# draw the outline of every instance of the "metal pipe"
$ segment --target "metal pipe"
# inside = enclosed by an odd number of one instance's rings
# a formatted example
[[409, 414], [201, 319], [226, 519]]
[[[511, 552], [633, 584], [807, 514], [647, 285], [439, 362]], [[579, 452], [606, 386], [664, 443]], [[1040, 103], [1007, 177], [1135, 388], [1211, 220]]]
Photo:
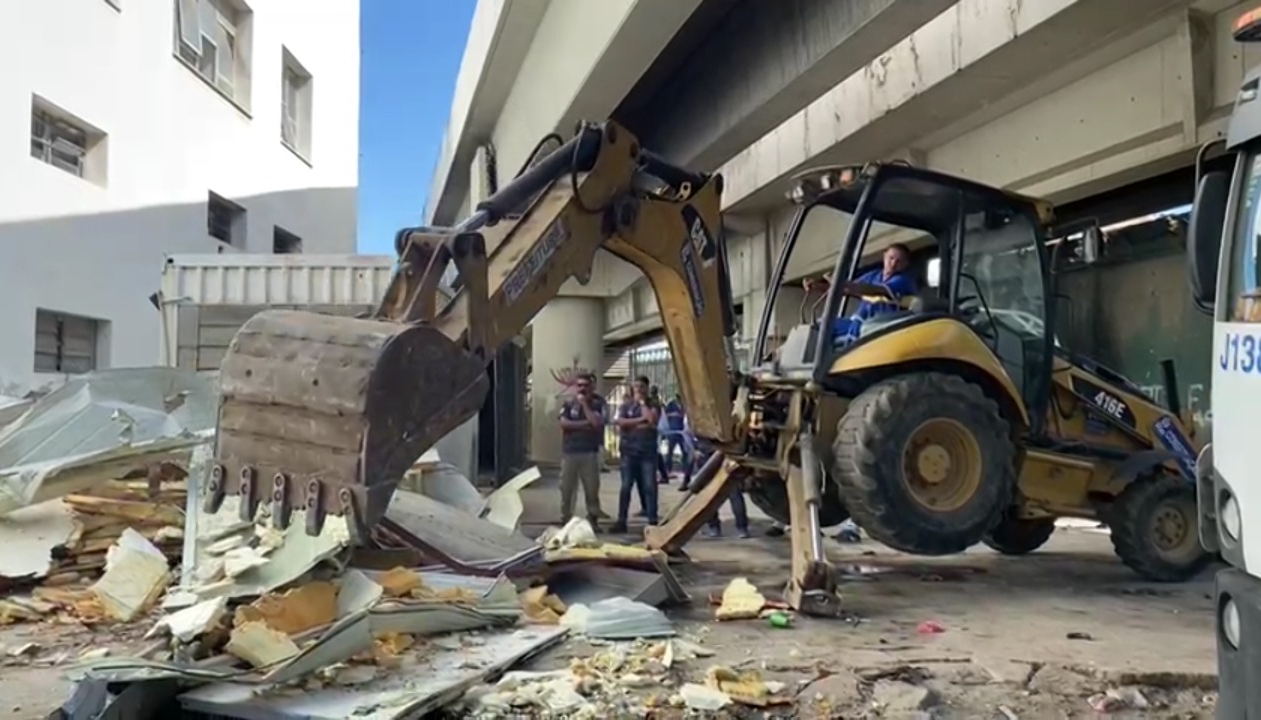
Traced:
[[814, 436], [810, 431], [801, 432], [798, 443], [800, 452], [801, 468], [804, 496], [808, 517], [808, 530], [811, 540], [811, 560], [821, 563], [825, 558], [822, 542], [822, 530], [819, 524], [819, 509], [821, 490], [821, 467], [814, 448]]

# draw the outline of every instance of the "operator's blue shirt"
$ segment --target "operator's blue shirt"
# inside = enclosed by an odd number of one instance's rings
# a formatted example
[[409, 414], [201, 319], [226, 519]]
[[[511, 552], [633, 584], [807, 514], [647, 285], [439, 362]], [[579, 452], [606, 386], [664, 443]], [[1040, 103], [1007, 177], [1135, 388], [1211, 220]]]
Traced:
[[889, 300], [877, 297], [866, 297], [862, 299], [855, 313], [848, 318], [837, 318], [833, 325], [833, 341], [838, 344], [846, 344], [857, 340], [864, 321], [883, 314], [900, 311], [902, 307], [900, 302], [903, 298], [913, 295], [917, 292], [917, 285], [913, 277], [905, 272], [896, 273], [888, 278], [884, 279], [882, 269], [878, 268], [857, 277], [853, 282], [885, 287], [895, 299]]

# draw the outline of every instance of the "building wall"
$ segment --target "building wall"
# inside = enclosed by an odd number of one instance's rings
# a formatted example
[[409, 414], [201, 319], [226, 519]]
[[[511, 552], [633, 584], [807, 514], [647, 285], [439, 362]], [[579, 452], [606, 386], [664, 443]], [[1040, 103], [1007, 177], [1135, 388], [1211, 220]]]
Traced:
[[[0, 308], [0, 393], [19, 394], [57, 381], [61, 374], [34, 372], [36, 308], [99, 320], [96, 343], [97, 367], [155, 364], [158, 360], [158, 314], [146, 298], [157, 289], [164, 253], [271, 252], [276, 226], [300, 237], [305, 252], [353, 252], [355, 246], [359, 83], [359, 3], [355, 0], [251, 0], [236, 43], [249, 66], [236, 76], [236, 86], [249, 89], [233, 102], [176, 57], [176, 0], [43, 0], [9, 4], [0, 30], [0, 146]], [[95, 139], [83, 178], [31, 157], [32, 102], [91, 130]], [[281, 144], [282, 70], [287, 62], [310, 77], [301, 99], [310, 111], [296, 113], [307, 129], [293, 139], [306, 158]], [[230, 246], [208, 235], [207, 200], [212, 192], [246, 209]]]

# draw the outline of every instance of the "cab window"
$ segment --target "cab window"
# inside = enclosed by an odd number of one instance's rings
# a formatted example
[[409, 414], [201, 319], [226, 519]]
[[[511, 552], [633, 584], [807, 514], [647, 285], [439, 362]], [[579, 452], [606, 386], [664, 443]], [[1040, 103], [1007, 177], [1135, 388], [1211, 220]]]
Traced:
[[1235, 234], [1226, 281], [1227, 314], [1231, 322], [1261, 323], [1261, 258], [1258, 253], [1261, 248], [1261, 202], [1257, 202], [1261, 193], [1261, 153], [1248, 160], [1242, 204], [1236, 216]]

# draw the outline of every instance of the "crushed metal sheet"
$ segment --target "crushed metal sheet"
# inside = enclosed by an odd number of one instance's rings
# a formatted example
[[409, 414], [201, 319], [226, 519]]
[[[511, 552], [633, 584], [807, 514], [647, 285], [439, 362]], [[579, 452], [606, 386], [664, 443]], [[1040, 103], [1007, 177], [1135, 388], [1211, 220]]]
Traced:
[[[106, 370], [72, 378], [59, 388], [37, 400], [25, 414], [0, 430], [0, 514], [79, 491], [163, 460], [185, 460], [193, 447], [212, 438], [216, 421], [217, 401], [213, 378], [180, 368], [155, 367]], [[180, 398], [178, 405], [170, 399]]]
[[[475, 516], [480, 514], [485, 501], [475, 486], [457, 467], [440, 459], [436, 450], [432, 449], [417, 462], [409, 473], [414, 473], [415, 477], [410, 485], [399, 484], [407, 491], [415, 491], [431, 499]], [[432, 454], [432, 460], [426, 457]]]
[[579, 604], [591, 605], [602, 600], [614, 597], [624, 597], [654, 606], [661, 606], [673, 599], [663, 575], [639, 570], [591, 564], [587, 564], [565, 569], [549, 577], [547, 581], [547, 588], [568, 605]]
[[423, 544], [422, 550], [431, 550], [460, 564], [507, 560], [526, 557], [540, 548], [525, 536], [419, 494], [397, 490], [386, 514], [386, 520]]
[[[316, 566], [341, 554], [350, 546], [349, 530], [343, 517], [329, 516], [319, 536], [306, 535], [303, 510], [294, 510], [292, 523], [285, 531], [277, 531], [270, 527], [267, 518], [262, 517], [257, 524], [243, 524], [236, 519], [239, 496], [226, 497], [219, 514], [201, 513], [186, 525], [186, 534], [202, 530], [194, 545], [193, 572], [184, 574], [192, 583], [169, 595], [162, 605], [168, 609], [187, 606], [219, 595], [231, 598], [262, 595], [295, 582]], [[259, 547], [240, 546], [230, 549], [222, 556], [213, 555], [208, 550], [213, 546], [219, 549], [231, 544], [226, 538], [241, 532]], [[227, 561], [233, 553], [239, 553], [231, 559], [235, 567]]]
[[77, 530], [70, 508], [58, 499], [19, 509], [0, 517], [0, 547], [5, 548], [0, 554], [0, 577], [14, 579], [37, 578], [46, 576], [54, 565], [54, 552], [71, 541]]
[[487, 496], [479, 515], [491, 523], [510, 530], [518, 530], [524, 511], [524, 504], [520, 493], [541, 477], [541, 471], [536, 467], [532, 467], [513, 477]]
[[595, 603], [589, 606], [578, 604], [571, 605], [561, 620], [561, 625], [590, 638], [610, 640], [625, 640], [673, 637], [676, 633], [671, 623], [661, 610], [641, 602], [622, 597], [613, 597]]
[[[71, 668], [73, 674], [119, 682], [164, 678], [178, 678], [190, 681], [210, 682], [228, 680], [253, 684], [286, 683], [309, 675], [321, 669], [373, 650], [373, 638], [394, 633], [423, 636], [513, 624], [521, 617], [513, 584], [505, 578], [489, 582], [483, 578], [467, 578], [450, 574], [433, 577], [434, 586], [456, 587], [462, 584], [483, 599], [472, 605], [409, 599], [404, 600], [382, 599], [380, 586], [363, 576], [355, 582], [349, 592], [344, 584], [341, 596], [353, 592], [354, 597], [339, 601], [339, 608], [347, 613], [329, 627], [293, 638], [302, 648], [298, 654], [264, 672], [245, 673], [222, 665], [187, 665], [136, 658], [108, 658]], [[352, 569], [347, 576], [361, 573]]]
[[218, 626], [227, 613], [227, 598], [219, 597], [205, 601], [170, 614], [160, 619], [145, 635], [145, 639], [167, 633], [178, 640], [187, 643]]
[[178, 697], [183, 709], [220, 717], [247, 720], [342, 720], [353, 717], [357, 720], [391, 720], [421, 716], [438, 710], [457, 700], [468, 688], [561, 641], [566, 631], [557, 628], [537, 626], [485, 635], [483, 644], [450, 650], [437, 645], [427, 646], [404, 671], [384, 674], [351, 688], [330, 687], [261, 693], [257, 686], [222, 683], [194, 689]]

